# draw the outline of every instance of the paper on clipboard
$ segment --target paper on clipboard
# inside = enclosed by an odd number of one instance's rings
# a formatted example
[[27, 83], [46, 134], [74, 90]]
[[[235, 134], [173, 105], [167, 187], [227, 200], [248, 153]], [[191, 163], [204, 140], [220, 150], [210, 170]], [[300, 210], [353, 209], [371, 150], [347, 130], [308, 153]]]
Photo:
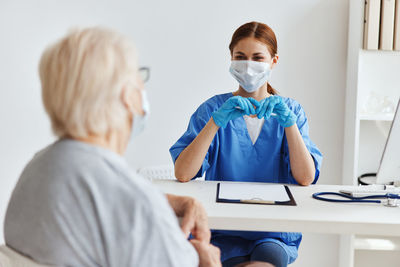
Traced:
[[279, 184], [275, 185], [271, 184], [265, 184], [239, 183], [220, 183], [219, 192], [219, 198], [222, 199], [252, 200], [275, 201], [281, 202], [290, 201], [290, 197], [288, 195], [284, 186]]

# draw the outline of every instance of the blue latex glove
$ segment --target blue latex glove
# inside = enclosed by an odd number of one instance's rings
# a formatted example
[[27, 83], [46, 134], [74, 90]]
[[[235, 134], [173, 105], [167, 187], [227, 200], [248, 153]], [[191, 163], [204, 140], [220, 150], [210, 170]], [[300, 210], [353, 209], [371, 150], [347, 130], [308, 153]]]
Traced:
[[281, 126], [285, 127], [289, 127], [295, 124], [297, 120], [297, 117], [292, 110], [290, 110], [286, 103], [283, 101], [282, 97], [275, 95], [266, 98], [261, 101], [259, 106], [256, 111], [258, 118], [260, 119], [262, 118], [269, 119], [272, 113], [274, 113], [277, 115], [273, 115], [278, 121]]
[[257, 108], [259, 107], [259, 102], [252, 98], [244, 98], [240, 96], [234, 96], [225, 101], [225, 102], [218, 110], [212, 113], [213, 118], [215, 123], [220, 127], [225, 128], [229, 121], [240, 117], [246, 115], [253, 115], [257, 113], [253, 105]]

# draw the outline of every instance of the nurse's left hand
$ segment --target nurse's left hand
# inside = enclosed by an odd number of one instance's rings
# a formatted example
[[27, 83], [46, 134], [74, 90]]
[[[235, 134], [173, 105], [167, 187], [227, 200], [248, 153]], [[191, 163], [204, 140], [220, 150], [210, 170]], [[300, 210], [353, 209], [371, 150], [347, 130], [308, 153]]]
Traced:
[[181, 218], [180, 223], [181, 228], [187, 238], [189, 234], [193, 235], [194, 239], [210, 243], [211, 234], [208, 225], [208, 220], [206, 212], [204, 208], [200, 202], [195, 199], [191, 197], [179, 196], [167, 194], [167, 197], [170, 204], [176, 215]]
[[289, 127], [295, 124], [297, 120], [297, 117], [292, 110], [290, 110], [286, 103], [283, 101], [282, 97], [276, 95], [272, 95], [260, 101], [260, 106], [256, 110], [257, 116], [260, 120], [262, 118], [269, 119], [273, 113], [275, 113], [274, 117], [278, 120], [279, 124], [284, 127]]

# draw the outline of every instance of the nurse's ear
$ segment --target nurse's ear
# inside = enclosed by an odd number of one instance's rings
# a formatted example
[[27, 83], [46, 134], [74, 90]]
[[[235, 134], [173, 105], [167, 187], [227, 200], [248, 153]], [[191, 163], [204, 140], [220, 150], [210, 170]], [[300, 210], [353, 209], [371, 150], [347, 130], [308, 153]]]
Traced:
[[271, 69], [273, 69], [276, 65], [278, 63], [279, 55], [276, 54], [272, 59], [271, 65]]

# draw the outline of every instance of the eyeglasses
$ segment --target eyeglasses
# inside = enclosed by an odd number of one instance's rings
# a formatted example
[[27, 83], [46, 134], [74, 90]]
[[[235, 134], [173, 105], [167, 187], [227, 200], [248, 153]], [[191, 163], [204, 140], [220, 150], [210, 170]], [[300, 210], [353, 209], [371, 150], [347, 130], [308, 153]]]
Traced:
[[139, 70], [139, 74], [141, 78], [144, 81], [142, 82], [147, 82], [149, 80], [150, 76], [150, 68], [148, 67], [140, 67]]

